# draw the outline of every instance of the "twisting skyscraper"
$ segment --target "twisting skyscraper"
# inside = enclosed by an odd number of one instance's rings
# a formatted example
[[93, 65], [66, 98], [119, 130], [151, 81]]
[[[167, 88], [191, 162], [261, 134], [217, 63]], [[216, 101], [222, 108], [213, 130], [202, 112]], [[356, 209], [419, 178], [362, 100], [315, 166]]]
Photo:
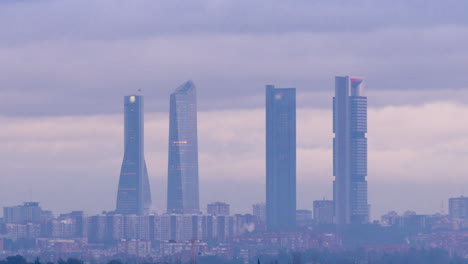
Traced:
[[282, 230], [294, 228], [296, 223], [296, 92], [295, 88], [276, 88], [271, 84], [266, 87], [266, 221], [268, 230]]
[[196, 89], [192, 81], [188, 81], [176, 89], [170, 96], [170, 114], [168, 172], [167, 213], [199, 213], [199, 190], [198, 167], [197, 119]]
[[124, 157], [121, 170], [117, 198], [116, 213], [123, 214], [137, 214], [139, 215], [148, 213], [151, 202], [151, 197], [149, 181], [146, 164], [144, 156], [144, 127], [143, 96], [139, 95], [124, 96]]
[[336, 134], [333, 142], [333, 169], [335, 178], [334, 185], [335, 220], [338, 225], [366, 223], [369, 221], [369, 208], [367, 196], [367, 140], [366, 136], [367, 128], [367, 98], [363, 94], [363, 80], [358, 78], [352, 78], [346, 77], [335, 77], [335, 96], [333, 99], [333, 132]]

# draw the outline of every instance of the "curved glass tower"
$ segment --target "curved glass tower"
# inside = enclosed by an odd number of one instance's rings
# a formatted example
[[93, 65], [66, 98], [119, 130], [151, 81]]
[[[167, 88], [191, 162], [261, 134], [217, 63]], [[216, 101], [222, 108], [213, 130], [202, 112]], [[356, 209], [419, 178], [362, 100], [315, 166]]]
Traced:
[[338, 225], [367, 223], [369, 220], [369, 208], [367, 196], [367, 140], [366, 136], [367, 130], [367, 98], [363, 94], [363, 79], [355, 78], [346, 77], [335, 77], [335, 96], [333, 99], [333, 132], [336, 134], [333, 142], [333, 170], [335, 178], [334, 185], [335, 220]]
[[139, 95], [124, 96], [124, 156], [120, 175], [116, 208], [116, 213], [123, 214], [135, 214], [140, 215], [148, 213], [151, 202], [151, 197], [149, 181], [146, 164], [144, 156], [144, 149], [143, 96]]
[[199, 196], [198, 161], [197, 124], [197, 112], [196, 89], [192, 81], [188, 81], [176, 89], [170, 96], [170, 113], [168, 173], [167, 212], [182, 214], [199, 213]]

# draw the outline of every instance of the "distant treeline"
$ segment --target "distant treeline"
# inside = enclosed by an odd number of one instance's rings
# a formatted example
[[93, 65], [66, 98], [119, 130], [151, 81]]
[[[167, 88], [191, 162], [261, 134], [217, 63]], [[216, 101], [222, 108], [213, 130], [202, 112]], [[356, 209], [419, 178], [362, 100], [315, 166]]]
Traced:
[[83, 261], [78, 259], [72, 258], [70, 258], [65, 261], [66, 260], [60, 260], [56, 262], [58, 263], [48, 262], [41, 262], [39, 258], [38, 258], [33, 262], [28, 262], [24, 257], [20, 255], [15, 255], [17, 256], [10, 256], [5, 259], [0, 261], [0, 264], [83, 264]]
[[[464, 258], [457, 256], [450, 256], [447, 251], [440, 249], [433, 249], [425, 250], [412, 249], [405, 252], [367, 252], [363, 250], [359, 250], [343, 252], [319, 251], [311, 250], [306, 252], [294, 253], [281, 252], [278, 256], [260, 256], [250, 261], [250, 263], [255, 264], [259, 263], [264, 264], [468, 264], [468, 258]], [[29, 262], [23, 257], [19, 255], [8, 257], [0, 262], [0, 264], [81, 264], [85, 263], [81, 259], [70, 258], [66, 260], [59, 260], [55, 263], [49, 262], [43, 262], [38, 258], [33, 262]], [[114, 260], [102, 262], [106, 264], [190, 264], [192, 261], [183, 262], [179, 260], [175, 261], [150, 262], [133, 259], [127, 259], [125, 260]], [[228, 260], [212, 256], [197, 257], [196, 264], [241, 264], [245, 262], [242, 259]]]
[[339, 252], [323, 251], [318, 251], [312, 250], [299, 253], [288, 253], [284, 252], [275, 257], [269, 256], [260, 256], [259, 258], [262, 264], [468, 264], [468, 259], [455, 256], [450, 256], [447, 251], [440, 249], [431, 249], [427, 250], [421, 249], [411, 249], [405, 252], [368, 252], [361, 249], [359, 249], [352, 251]]

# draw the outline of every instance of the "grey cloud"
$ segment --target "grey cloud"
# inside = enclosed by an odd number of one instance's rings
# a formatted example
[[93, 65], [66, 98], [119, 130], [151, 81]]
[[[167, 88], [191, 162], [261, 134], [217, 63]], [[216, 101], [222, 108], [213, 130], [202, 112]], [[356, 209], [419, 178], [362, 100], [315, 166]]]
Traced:
[[323, 32], [369, 31], [392, 27], [430, 27], [436, 25], [465, 25], [468, 21], [464, 10], [468, 9], [468, 4], [464, 1], [451, 0], [445, 1], [402, 0], [394, 1], [383, 1], [361, 0], [356, 1], [330, 0], [322, 0], [270, 1], [266, 0], [254, 1], [243, 0], [237, 1], [218, 1], [214, 0], [192, 1], [185, 0], [167, 1], [153, 1], [149, 0], [127, 1], [122, 0], [116, 1], [107, 0], [95, 1], [90, 0], [74, 1], [69, 0], [63, 1], [51, 0], [47, 1], [7, 1], [0, 10], [0, 20], [1, 42], [13, 43], [18, 42], [44, 40], [55, 38], [112, 39], [148, 37], [159, 35], [211, 33], [256, 33]]
[[413, 94], [416, 101], [452, 99], [454, 93], [463, 93], [467, 87], [465, 59], [468, 55], [467, 27], [437, 27], [430, 29], [391, 29], [374, 32], [342, 33], [296, 33], [273, 35], [204, 35], [195, 35], [160, 37], [142, 40], [92, 41], [53, 40], [31, 44], [0, 47], [0, 56], [4, 59], [0, 63], [0, 96], [2, 100], [0, 111], [5, 115], [74, 115], [115, 113], [120, 111], [121, 96], [135, 91], [140, 88], [145, 92], [147, 109], [151, 111], [166, 111], [168, 96], [171, 90], [185, 80], [193, 79], [197, 85], [201, 110], [232, 109], [246, 107], [256, 108], [263, 105], [264, 85], [270, 83], [282, 87], [298, 87], [298, 100], [304, 102], [304, 106], [321, 106], [328, 107], [333, 90], [333, 79], [334, 75], [355, 74], [364, 76], [369, 94], [383, 91], [390, 94], [395, 91], [392, 98], [381, 97], [376, 101], [381, 105], [396, 104], [409, 102], [405, 97], [407, 91], [421, 91], [419, 96]]
[[[201, 110], [231, 109], [247, 107], [256, 108], [263, 105], [263, 88], [266, 83], [298, 88], [299, 100], [314, 97], [303, 106], [328, 106], [330, 97], [334, 75], [355, 74], [365, 76], [369, 90], [446, 90], [463, 89], [467, 87], [465, 59], [468, 55], [468, 20], [464, 12], [468, 7], [465, 1], [432, 1], [412, 0], [382, 1], [360, 0], [351, 2], [342, 0], [254, 1], [218, 1], [214, 0], [192, 1], [185, 0], [167, 1], [56, 0], [26, 1], [2, 1], [0, 8], [0, 100], [0, 113], [9, 116], [29, 116], [107, 114], [120, 112], [121, 96], [141, 88], [145, 92], [147, 109], [151, 111], [166, 111], [169, 91], [187, 79], [193, 79], [198, 87]], [[395, 103], [394, 99], [378, 100], [380, 106]]]

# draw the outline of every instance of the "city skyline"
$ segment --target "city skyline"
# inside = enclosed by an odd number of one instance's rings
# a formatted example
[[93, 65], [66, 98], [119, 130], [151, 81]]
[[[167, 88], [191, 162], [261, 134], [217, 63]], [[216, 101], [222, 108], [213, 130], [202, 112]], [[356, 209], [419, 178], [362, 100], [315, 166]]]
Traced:
[[[234, 205], [233, 207], [234, 211], [241, 212], [246, 210], [249, 206], [249, 204], [258, 202], [262, 201], [262, 200], [261, 196], [256, 196], [259, 198], [253, 199], [250, 198], [250, 200], [246, 202], [241, 202], [245, 205], [240, 207], [238, 203], [237, 206], [235, 200], [233, 204], [233, 202], [232, 198], [227, 200], [228, 201]], [[378, 210], [376, 214], [372, 215], [375, 217], [384, 212], [390, 209], [394, 209], [398, 210], [399, 209], [395, 208], [396, 204], [392, 203], [384, 207], [381, 206], [381, 209]], [[326, 182], [329, 181], [328, 175], [324, 175], [326, 176], [321, 178], [323, 179], [318, 181], [318, 185], [323, 189], [323, 188], [327, 189], [329, 185], [330, 184]], [[302, 201], [302, 206], [297, 207], [299, 208], [309, 209], [311, 208], [311, 204], [310, 202], [304, 203], [304, 197], [303, 195], [298, 197], [299, 201]], [[204, 201], [203, 204], [205, 204], [211, 201], [215, 200], [219, 200], [219, 197], [224, 197], [214, 192], [213, 194], [209, 193], [209, 195], [213, 198], [209, 198], [209, 199]], [[103, 207], [101, 206], [93, 210], [92, 207], [75, 207], [77, 206], [73, 207], [77, 210], [84, 208], [90, 208], [92, 209], [90, 210], [95, 212], [108, 208], [110, 207]], [[310, 185], [304, 186], [306, 185], [303, 184], [308, 182], [304, 179], [303, 178], [301, 182], [302, 184], [298, 187], [304, 191], [304, 187], [309, 188], [308, 193], [311, 187], [313, 191], [314, 186]], [[331, 198], [330, 194], [326, 192], [318, 192], [314, 199], [317, 199], [325, 195], [327, 198]], [[440, 211], [442, 209], [441, 206], [440, 202], [437, 205], [430, 207], [432, 211], [436, 210]], [[243, 188], [247, 187], [251, 188], [255, 188], [254, 186], [250, 187], [244, 184], [240, 184], [242, 185], [237, 185], [238, 187]], [[260, 186], [264, 185], [263, 180], [259, 179], [256, 184], [260, 184], [256, 186]], [[160, 191], [162, 190], [159, 186], [156, 190], [160, 193], [164, 193], [164, 191]], [[378, 199], [383, 196], [377, 196], [372, 199], [373, 201], [378, 200]], [[211, 185], [212, 183], [216, 184], [216, 181], [213, 181], [213, 179], [208, 179]], [[162, 203], [160, 202], [165, 200], [161, 198], [160, 198], [156, 200], [158, 203]], [[159, 182], [158, 180], [156, 185], [163, 186], [166, 184], [160, 184], [160, 180]], [[399, 211], [409, 209], [410, 207], [405, 208], [401, 209]], [[377, 185], [377, 190], [379, 191], [384, 190], [384, 189], [380, 188], [379, 190]], [[72, 203], [74, 204], [68, 204], [68, 206], [66, 207], [72, 206], [76, 203]], [[385, 186], [385, 188], [387, 192], [388, 190], [388, 186]], [[317, 185], [315, 181], [314, 180], [313, 185]], [[36, 199], [41, 201], [45, 201], [42, 199]], [[450, 193], [457, 193], [457, 191], [453, 192], [453, 191]], [[441, 201], [443, 199], [441, 198], [438, 200]], [[155, 146], [151, 146], [152, 149]], [[398, 188], [402, 188], [399, 185]], [[457, 190], [461, 190], [458, 187]], [[446, 208], [447, 206], [448, 205], [443, 206]], [[424, 211], [428, 213], [428, 210]], [[248, 112], [251, 113], [250, 109]], [[29, 197], [29, 193], [28, 191], [28, 195]], [[460, 192], [457, 194], [461, 194]], [[317, 134], [320, 135], [321, 133]], [[409, 185], [408, 188], [410, 188]], [[251, 190], [254, 191], [254, 189]], [[148, 121], [151, 122], [153, 121]], [[325, 179], [325, 184], [324, 182]], [[413, 188], [415, 187], [410, 187]], [[321, 196], [319, 197], [316, 196]]]
[[2, 170], [0, 182], [0, 264], [169, 263], [283, 264], [352, 262], [361, 263], [428, 263], [447, 264], [468, 262], [468, 65], [468, 1], [456, 0], [366, 0], [226, 1], [206, 0], [116, 1], [4, 0], [0, 4], [0, 152]]
[[[123, 95], [140, 88], [145, 92], [146, 111], [151, 120], [147, 120], [147, 164], [151, 178], [155, 210], [166, 211], [168, 94], [184, 80], [193, 79], [200, 88], [198, 105], [200, 186], [204, 190], [199, 199], [202, 205], [223, 197], [232, 204], [232, 211], [247, 211], [250, 203], [262, 201], [264, 196], [262, 160], [264, 85], [273, 82], [279, 87], [297, 87], [297, 119], [312, 120], [297, 127], [297, 146], [298, 208], [310, 209], [312, 200], [322, 198], [331, 199], [330, 172], [331, 139], [330, 124], [333, 75], [350, 74], [366, 76], [367, 95], [372, 99], [369, 104], [369, 186], [372, 219], [391, 208], [400, 211], [411, 208], [423, 212], [448, 210], [444, 197], [467, 192], [465, 136], [468, 132], [467, 109], [468, 93], [465, 66], [468, 39], [465, 34], [468, 21], [464, 12], [468, 4], [463, 1], [441, 1], [409, 2], [404, 0], [376, 2], [359, 0], [350, 4], [335, 0], [327, 1], [318, 5], [313, 1], [300, 0], [292, 4], [253, 2], [244, 0], [221, 4], [203, 0], [187, 5], [171, 2], [134, 3], [131, 7], [108, 0], [65, 3], [54, 1], [26, 1], [1, 1], [0, 46], [2, 76], [0, 94], [0, 117], [5, 128], [0, 133], [4, 169], [0, 187], [0, 203], [6, 205], [19, 203], [32, 197], [57, 211], [86, 208], [93, 212], [115, 207], [116, 176], [122, 161], [121, 105], [117, 103]], [[103, 193], [97, 202], [82, 193]], [[89, 10], [93, 10], [94, 25], [89, 27]], [[245, 194], [238, 196], [234, 189], [245, 188]], [[250, 127], [249, 133], [242, 132], [245, 126]], [[395, 193], [401, 193], [397, 198], [389, 198]], [[41, 18], [27, 14], [44, 14]]]

